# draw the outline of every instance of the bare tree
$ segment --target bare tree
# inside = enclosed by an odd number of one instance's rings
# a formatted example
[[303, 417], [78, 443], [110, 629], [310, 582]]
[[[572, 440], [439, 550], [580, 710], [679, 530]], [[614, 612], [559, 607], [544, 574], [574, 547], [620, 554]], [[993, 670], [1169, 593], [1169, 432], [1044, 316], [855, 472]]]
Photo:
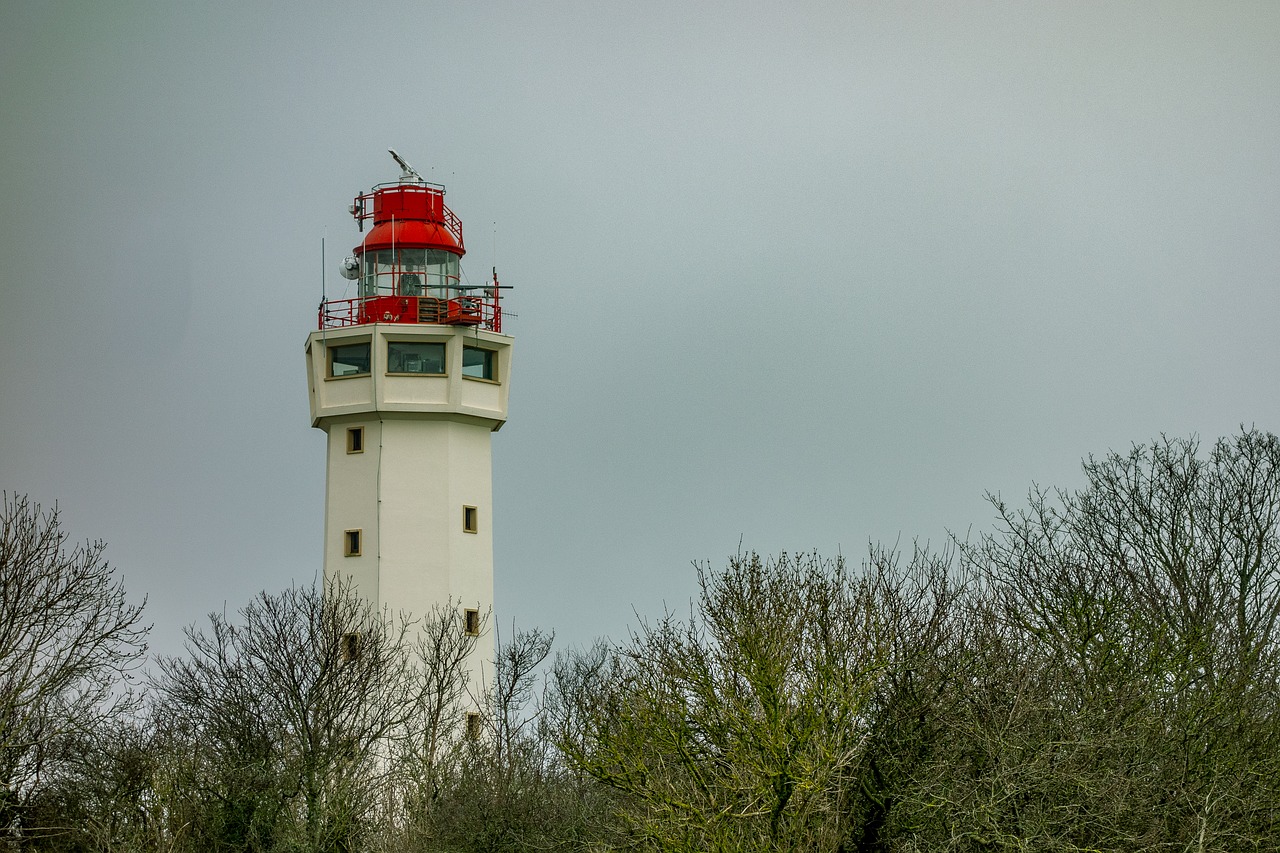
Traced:
[[478, 637], [488, 631], [489, 613], [483, 614], [478, 625], [465, 626], [458, 616], [458, 609], [451, 604], [435, 608], [421, 623], [414, 651], [420, 685], [414, 709], [405, 728], [412, 735], [394, 741], [384, 789], [379, 850], [420, 850], [437, 834], [439, 811], [455, 786], [454, 777], [465, 755], [468, 717], [482, 697], [473, 697], [469, 691], [470, 674], [466, 667]]
[[45, 511], [24, 496], [4, 495], [0, 516], [0, 823], [9, 828], [20, 822], [20, 809], [41, 783], [52, 762], [63, 758], [70, 739], [95, 731], [131, 704], [132, 697], [124, 678], [143, 658], [148, 627], [141, 624], [143, 605], [128, 604], [123, 585], [103, 556], [104, 544], [99, 541], [70, 547], [56, 507]]
[[48, 834], [29, 846], [46, 851], [121, 853], [169, 849], [165, 834], [165, 807], [154, 783], [163, 766], [173, 759], [142, 718], [124, 716], [90, 736], [77, 735], [69, 739], [64, 759], [59, 761], [25, 809], [32, 826], [60, 827], [59, 834]]
[[961, 548], [964, 561], [981, 577], [985, 591], [970, 612], [967, 651], [974, 673], [944, 718], [952, 735], [917, 780], [912, 827], [924, 850], [1207, 850], [1272, 849], [1280, 826], [1280, 647], [1280, 440], [1251, 429], [1217, 443], [1206, 457], [1194, 441], [1170, 439], [1085, 461], [1086, 486], [1078, 492], [1033, 490], [1025, 509], [992, 499], [1001, 519], [999, 530]]
[[844, 850], [890, 851], [917, 821], [912, 802], [921, 778], [929, 774], [931, 764], [951, 747], [951, 722], [974, 677], [972, 614], [976, 587], [956, 563], [952, 549], [935, 552], [917, 544], [908, 561], [895, 549], [873, 547], [864, 574], [872, 607], [868, 615], [879, 622], [885, 640], [886, 660], [864, 713], [865, 738], [839, 792], [838, 810], [844, 820]]
[[409, 813], [401, 844], [395, 850], [481, 850], [499, 853], [505, 851], [602, 849], [595, 845], [608, 835], [608, 789], [565, 766], [544, 725], [543, 698], [538, 688], [540, 669], [551, 649], [553, 636], [540, 630], [518, 631], [498, 640], [491, 683], [478, 732], [457, 742], [457, 748], [437, 766], [434, 796]]
[[240, 611], [239, 624], [212, 613], [208, 632], [189, 629], [187, 657], [162, 659], [155, 686], [166, 723], [179, 742], [190, 744], [193, 755], [174, 784], [197, 802], [189, 837], [196, 846], [246, 845], [251, 849], [269, 849], [286, 841], [308, 851], [348, 850], [385, 818], [397, 757], [421, 747], [436, 751], [446, 722], [438, 704], [456, 700], [462, 681], [462, 661], [472, 646], [455, 614], [439, 614], [422, 629], [421, 650], [443, 652], [449, 659], [425, 668], [412, 653], [418, 626], [410, 620], [375, 611], [344, 582], [333, 581], [324, 588], [294, 587], [278, 595], [262, 594]]

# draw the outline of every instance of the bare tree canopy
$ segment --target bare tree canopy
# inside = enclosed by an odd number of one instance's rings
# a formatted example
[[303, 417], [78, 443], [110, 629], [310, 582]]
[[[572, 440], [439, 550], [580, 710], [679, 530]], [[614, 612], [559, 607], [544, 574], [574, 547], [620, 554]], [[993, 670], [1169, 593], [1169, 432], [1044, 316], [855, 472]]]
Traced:
[[91, 732], [130, 702], [120, 677], [138, 665], [144, 655], [147, 627], [141, 624], [143, 604], [128, 604], [123, 585], [103, 556], [104, 544], [97, 541], [71, 547], [56, 506], [46, 511], [26, 497], [5, 495], [0, 510], [0, 782], [5, 824], [14, 819], [10, 811], [23, 801], [66, 737]]
[[[537, 686], [553, 637], [535, 628], [497, 644], [489, 696], [469, 697], [463, 668], [475, 639], [451, 604], [417, 623], [374, 612], [344, 584], [259, 595], [232, 618], [218, 614], [189, 633], [187, 655], [161, 660], [148, 715], [109, 729], [68, 718], [78, 708], [101, 716], [112, 709], [111, 678], [137, 658], [135, 618], [93, 547], [67, 552], [53, 516], [9, 502], [5, 534], [6, 687], [3, 714], [10, 822], [17, 791], [38, 792], [21, 813], [70, 830], [48, 850], [446, 851], [473, 850], [829, 851], [833, 853], [1275, 850], [1280, 825], [1280, 439], [1248, 429], [1204, 451], [1194, 440], [1166, 439], [1084, 461], [1084, 485], [1075, 491], [1033, 488], [1021, 507], [992, 496], [998, 520], [992, 531], [908, 556], [876, 546], [856, 571], [838, 557], [738, 554], [721, 567], [697, 564], [700, 592], [688, 611], [645, 622], [620, 640], [557, 656], [544, 690]], [[67, 645], [83, 637], [105, 649], [79, 668]], [[106, 574], [60, 592], [85, 564]], [[88, 590], [96, 604], [69, 611], [62, 608]], [[61, 567], [49, 579], [18, 566]]]
[[941, 713], [951, 735], [920, 776], [900, 824], [929, 839], [928, 849], [1157, 850], [1273, 849], [1280, 827], [1280, 663], [1280, 442], [1272, 434], [1249, 430], [1217, 442], [1205, 455], [1195, 440], [1169, 439], [1084, 461], [1085, 487], [1077, 491], [1033, 489], [1023, 509], [992, 498], [1001, 520], [996, 531], [962, 547], [962, 560], [981, 580], [981, 594], [973, 597], [967, 648], [973, 676], [959, 684]]
[[322, 586], [293, 587], [278, 594], [261, 594], [239, 611], [238, 621], [213, 612], [206, 629], [189, 628], [186, 656], [160, 659], [160, 675], [153, 681], [158, 724], [173, 749], [165, 783], [178, 795], [169, 812], [172, 836], [203, 850], [240, 842], [256, 850], [293, 845], [309, 851], [350, 850], [400, 807], [393, 805], [446, 750], [462, 725], [466, 658], [474, 646], [455, 606], [441, 606], [421, 623], [374, 609], [345, 580], [335, 579]]

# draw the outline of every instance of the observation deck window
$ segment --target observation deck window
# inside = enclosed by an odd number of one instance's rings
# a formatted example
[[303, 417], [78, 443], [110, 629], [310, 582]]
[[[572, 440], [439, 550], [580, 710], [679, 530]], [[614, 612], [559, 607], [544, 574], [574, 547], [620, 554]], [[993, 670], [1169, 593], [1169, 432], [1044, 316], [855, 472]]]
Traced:
[[463, 346], [463, 355], [462, 375], [468, 378], [497, 381], [496, 358], [496, 353], [492, 350]]
[[441, 342], [417, 342], [387, 341], [388, 352], [387, 373], [392, 374], [445, 375], [445, 344]]
[[370, 343], [366, 342], [330, 347], [330, 376], [337, 378], [370, 374]]

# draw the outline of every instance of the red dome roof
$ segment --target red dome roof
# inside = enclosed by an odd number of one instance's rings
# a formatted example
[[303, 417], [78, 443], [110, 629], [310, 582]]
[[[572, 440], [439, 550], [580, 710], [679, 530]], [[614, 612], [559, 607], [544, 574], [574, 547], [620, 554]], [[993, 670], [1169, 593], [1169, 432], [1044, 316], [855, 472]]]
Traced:
[[361, 220], [372, 218], [374, 226], [359, 247], [355, 249], [356, 255], [368, 250], [396, 247], [441, 249], [462, 256], [465, 252], [460, 219], [443, 203], [444, 188], [435, 185], [412, 183], [376, 187], [372, 194], [372, 215], [364, 205], [367, 195], [357, 199], [358, 208], [357, 218]]
[[466, 253], [460, 240], [456, 239], [449, 229], [442, 223], [408, 219], [397, 219], [378, 224], [368, 233], [361, 246], [355, 250], [356, 254], [361, 254], [366, 251], [393, 248], [430, 248], [446, 250], [461, 256]]

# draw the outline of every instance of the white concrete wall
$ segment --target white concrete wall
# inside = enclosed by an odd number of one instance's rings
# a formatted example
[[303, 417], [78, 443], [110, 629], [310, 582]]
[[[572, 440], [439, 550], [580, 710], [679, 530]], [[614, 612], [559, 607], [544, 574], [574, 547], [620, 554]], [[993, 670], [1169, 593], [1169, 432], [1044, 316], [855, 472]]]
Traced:
[[[379, 324], [313, 333], [306, 344], [312, 423], [328, 433], [328, 464], [325, 507], [325, 577], [350, 576], [363, 596], [380, 608], [417, 618], [451, 602], [460, 617], [464, 607], [491, 613], [493, 597], [491, 434], [505, 422], [509, 387], [511, 338], [460, 327]], [[442, 341], [446, 343], [446, 377], [386, 375], [386, 339]], [[372, 342], [370, 375], [330, 379], [325, 348], [362, 340]], [[491, 383], [461, 376], [463, 345], [491, 348], [498, 353], [498, 380]], [[480, 696], [493, 666], [493, 615], [471, 661], [473, 695]], [[344, 556], [344, 531], [362, 529], [362, 555]], [[347, 428], [364, 426], [364, 452], [347, 453]], [[463, 506], [477, 507], [477, 533], [464, 532]]]
[[[365, 597], [372, 602], [380, 602], [378, 495], [378, 457], [367, 448], [378, 445], [381, 424], [377, 420], [365, 418], [331, 423], [328, 428], [324, 560], [325, 577], [350, 577]], [[362, 533], [362, 552], [360, 556], [344, 556], [344, 532], [349, 529], [360, 529]], [[364, 427], [364, 453], [347, 454], [346, 431], [351, 427]]]

